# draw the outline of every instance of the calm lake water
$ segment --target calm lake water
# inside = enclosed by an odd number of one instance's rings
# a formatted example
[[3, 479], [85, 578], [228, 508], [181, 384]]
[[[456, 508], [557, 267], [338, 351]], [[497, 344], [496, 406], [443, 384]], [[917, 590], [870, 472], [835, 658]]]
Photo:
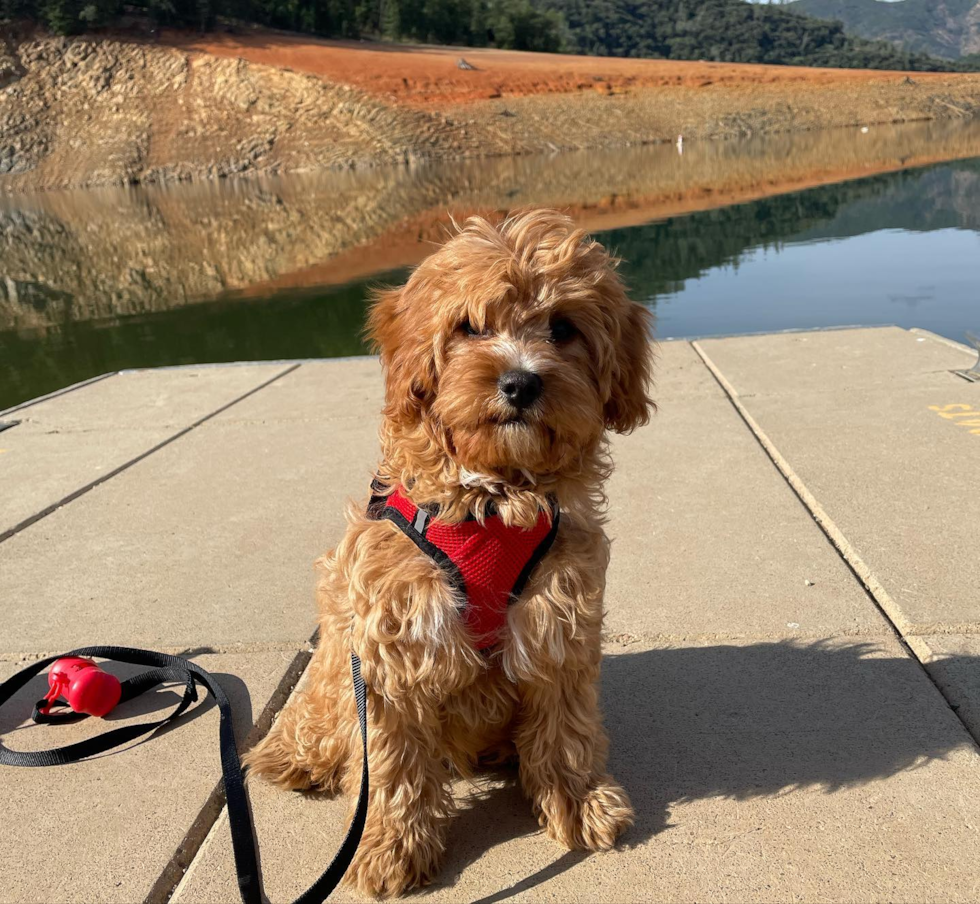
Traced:
[[[980, 125], [929, 125], [695, 145], [678, 154], [672, 146], [543, 158], [530, 158], [170, 188], [75, 192], [0, 198], [0, 409], [106, 371], [137, 367], [213, 362], [364, 354], [360, 334], [371, 287], [401, 280], [457, 217], [534, 205], [564, 207], [623, 258], [623, 273], [633, 295], [654, 309], [660, 338], [851, 325], [921, 326], [960, 341], [968, 330], [980, 333]], [[956, 156], [953, 162], [922, 165], [931, 159]]]

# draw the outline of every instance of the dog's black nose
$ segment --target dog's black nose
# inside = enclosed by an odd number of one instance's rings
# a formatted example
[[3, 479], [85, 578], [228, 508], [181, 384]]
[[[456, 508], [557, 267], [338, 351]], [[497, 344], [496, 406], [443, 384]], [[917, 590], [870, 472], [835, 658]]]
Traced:
[[543, 382], [538, 374], [524, 370], [513, 370], [505, 373], [499, 378], [498, 385], [500, 392], [509, 403], [519, 410], [523, 410], [531, 405], [540, 397], [543, 387]]

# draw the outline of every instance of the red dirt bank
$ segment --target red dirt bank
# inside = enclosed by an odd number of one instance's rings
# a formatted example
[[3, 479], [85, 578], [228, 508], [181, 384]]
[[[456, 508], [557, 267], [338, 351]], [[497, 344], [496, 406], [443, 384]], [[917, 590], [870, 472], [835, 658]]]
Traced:
[[[507, 51], [492, 49], [334, 41], [284, 33], [256, 32], [238, 35], [220, 34], [203, 36], [165, 30], [160, 42], [179, 48], [317, 75], [331, 81], [346, 83], [381, 96], [422, 107], [435, 107], [503, 97], [589, 92], [618, 94], [639, 88], [702, 88], [712, 86], [734, 87], [861, 85], [908, 76], [917, 81], [944, 83], [952, 77], [944, 73], [903, 73], [764, 65], [615, 58]], [[456, 65], [463, 56], [476, 70], [460, 70]]]

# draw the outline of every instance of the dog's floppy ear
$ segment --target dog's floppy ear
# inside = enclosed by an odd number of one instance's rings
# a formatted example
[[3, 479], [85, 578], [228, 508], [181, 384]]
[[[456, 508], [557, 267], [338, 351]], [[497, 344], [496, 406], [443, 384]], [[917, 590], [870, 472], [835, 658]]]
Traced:
[[433, 345], [434, 330], [423, 316], [424, 310], [411, 302], [418, 291], [411, 278], [404, 287], [377, 292], [368, 316], [366, 334], [373, 348], [379, 353], [386, 376], [386, 400], [389, 413], [417, 421], [425, 406], [434, 399], [437, 382]]
[[604, 413], [607, 427], [619, 433], [628, 433], [637, 427], [647, 423], [656, 406], [648, 394], [651, 380], [653, 360], [653, 345], [651, 339], [652, 314], [645, 306], [627, 300], [620, 318], [619, 335], [612, 367], [610, 394]]

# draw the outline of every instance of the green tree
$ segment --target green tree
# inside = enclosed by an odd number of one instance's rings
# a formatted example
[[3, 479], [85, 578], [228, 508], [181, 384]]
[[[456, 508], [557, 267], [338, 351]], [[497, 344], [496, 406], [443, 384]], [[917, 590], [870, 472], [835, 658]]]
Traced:
[[[954, 63], [901, 49], [887, 43], [847, 36], [840, 22], [817, 20], [786, 7], [747, 3], [742, 0], [128, 0], [128, 4], [161, 23], [207, 30], [221, 17], [257, 22], [268, 26], [347, 38], [383, 38], [555, 52], [562, 51], [615, 56], [913, 70], [980, 70], [980, 56], [975, 55]], [[122, 0], [0, 0], [0, 16], [7, 18], [27, 17], [41, 22], [53, 31], [67, 34], [110, 23], [122, 12]]]
[[391, 40], [397, 39], [401, 33], [401, 24], [399, 0], [384, 0], [381, 10], [380, 17], [380, 30], [382, 37]]
[[490, 12], [490, 25], [494, 44], [500, 48], [548, 52], [557, 52], [562, 49], [561, 27], [562, 23], [560, 15], [556, 11], [536, 9], [528, 0], [498, 0], [492, 6]]

